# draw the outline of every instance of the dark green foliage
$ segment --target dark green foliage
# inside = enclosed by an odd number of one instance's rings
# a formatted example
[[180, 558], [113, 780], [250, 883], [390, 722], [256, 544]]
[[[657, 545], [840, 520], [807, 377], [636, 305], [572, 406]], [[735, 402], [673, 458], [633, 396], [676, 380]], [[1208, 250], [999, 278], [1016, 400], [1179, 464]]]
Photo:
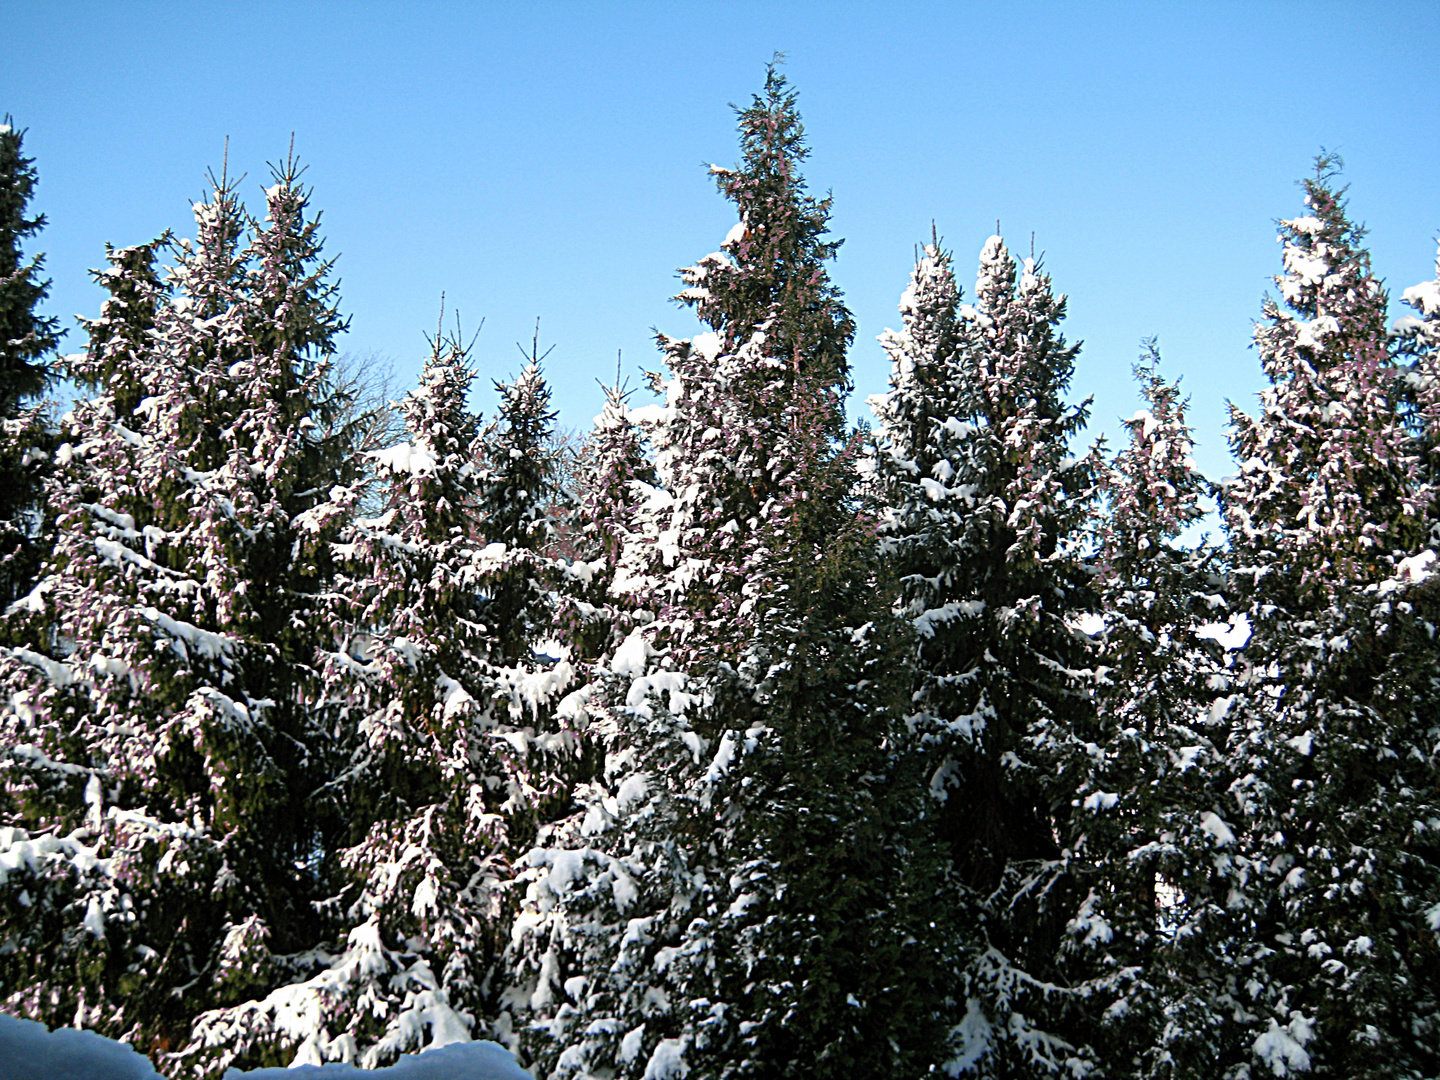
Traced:
[[58, 319], [40, 314], [37, 309], [49, 293], [49, 281], [40, 279], [44, 256], [37, 254], [26, 260], [21, 244], [39, 233], [45, 222], [44, 215], [25, 216], [38, 179], [32, 159], [23, 156], [23, 131], [16, 130], [8, 113], [0, 130], [0, 611], [29, 591], [48, 542], [49, 527], [41, 493], [42, 465], [53, 448], [40, 412], [23, 406], [42, 392], [51, 376], [46, 361], [59, 342]]
[[1072, 925], [1069, 970], [1086, 988], [1094, 1015], [1108, 1035], [1096, 1044], [1111, 1076], [1186, 1076], [1219, 1072], [1220, 1030], [1229, 1027], [1209, 950], [1224, 944], [1231, 929], [1225, 900], [1228, 887], [1213, 871], [1213, 839], [1200, 828], [1203, 814], [1223, 807], [1228, 776], [1220, 767], [1225, 736], [1224, 707], [1212, 707], [1228, 684], [1219, 648], [1199, 634], [1224, 616], [1222, 568], [1215, 548], [1180, 546], [1179, 535], [1204, 516], [1201, 499], [1208, 489], [1191, 460], [1192, 438], [1179, 388], [1159, 375], [1159, 352], [1150, 341], [1135, 371], [1146, 407], [1125, 422], [1129, 443], [1100, 473], [1107, 504], [1100, 528], [1096, 586], [1104, 614], [1097, 669], [1098, 735], [1068, 766], [1067, 781], [1073, 791], [1075, 870], [1088, 895]]
[[[842, 242], [827, 236], [831, 200], [810, 198], [799, 168], [809, 154], [793, 91], [775, 61], [768, 66], [765, 87], [746, 108], [737, 110], [743, 166], [735, 171], [712, 166], [718, 189], [739, 211], [740, 223], [725, 244], [731, 265], [707, 261], [682, 273], [693, 288], [680, 293], [680, 299], [694, 306], [697, 316], [720, 335], [728, 348], [739, 348], [764, 324], [766, 334], [765, 355], [789, 366], [793, 374], [843, 393], [850, 389], [847, 349], [854, 335], [854, 320], [822, 266], [833, 260]], [[831, 420], [823, 430], [832, 438], [842, 431]]]
[[935, 835], [949, 853], [953, 954], [964, 957], [951, 1004], [958, 1066], [1007, 1076], [1033, 1070], [1086, 1068], [1085, 1031], [1070, 1019], [1078, 1006], [1059, 963], [1067, 924], [1082, 899], [1071, 863], [1072, 806], [1064, 764], [1097, 733], [1092, 694], [1093, 649], [1073, 621], [1096, 606], [1080, 547], [1094, 499], [1094, 462], [1070, 457], [1070, 440], [1084, 425], [1087, 407], [1070, 408], [1063, 400], [1077, 350], [1058, 333], [1065, 307], [1033, 258], [1019, 266], [997, 235], [981, 253], [975, 306], [961, 306], [947, 256], [933, 245], [926, 249], [901, 304], [906, 327], [881, 339], [892, 356], [891, 392], [876, 403], [883, 423], [876, 472], [885, 513], [880, 537], [917, 637], [909, 660], [919, 749], [927, 763]]
[[25, 216], [38, 179], [32, 159], [23, 156], [24, 131], [13, 128], [13, 119], [7, 114], [0, 128], [0, 418], [13, 419], [21, 402], [42, 392], [50, 375], [43, 361], [55, 348], [59, 338], [58, 319], [40, 315], [36, 309], [49, 293], [49, 281], [39, 280], [44, 257], [37, 254], [26, 260], [22, 251], [23, 241], [38, 234], [45, 224], [44, 215]]
[[542, 553], [553, 532], [552, 507], [557, 493], [547, 444], [556, 414], [549, 407], [550, 395], [536, 359], [532, 359], [513, 382], [494, 384], [502, 399], [497, 416], [484, 434], [484, 477], [478, 489], [474, 508], [476, 527], [487, 543], [503, 545], [512, 555], [487, 583], [480, 615], [493, 634], [496, 663], [512, 663], [529, 658], [531, 645], [540, 637], [549, 612]]
[[1440, 820], [1434, 723], [1433, 550], [1424, 549], [1427, 495], [1418, 444], [1395, 394], [1399, 373], [1390, 363], [1384, 293], [1333, 180], [1335, 159], [1322, 157], [1304, 186], [1307, 214], [1280, 223], [1285, 271], [1275, 279], [1288, 310], [1269, 299], [1255, 337], [1270, 385], [1262, 392], [1263, 414], [1253, 420], [1232, 409], [1241, 472], [1221, 487], [1234, 564], [1233, 587], [1254, 631], [1237, 667], [1226, 759], [1235, 850], [1221, 870], [1231, 885], [1232, 945], [1221, 951], [1232, 973], [1233, 1012], [1245, 1030], [1227, 1052], [1236, 1069], [1249, 1056], [1341, 1076], [1429, 1076], [1437, 1067], [1434, 908], [1440, 873], [1431, 820]]
[[24, 257], [36, 173], [7, 122], [0, 148], [0, 1008], [132, 1040], [178, 1079], [244, 1066], [354, 1060], [369, 1068], [452, 1038], [495, 1036], [550, 1080], [925, 1076], [1259, 1080], [1260, 1075], [1417, 1078], [1440, 1073], [1440, 279], [1405, 290], [1415, 314], [1386, 329], [1387, 299], [1325, 156], [1305, 186], [1306, 213], [1280, 223], [1284, 266], [1255, 333], [1267, 384], [1257, 418], [1232, 409], [1238, 474], [1218, 487], [1229, 547], [1182, 543], [1205, 512], [1184, 403], [1150, 343], [1136, 371], [1145, 402], [1114, 461], [1075, 451], [1089, 408], [1065, 401], [1079, 349], [1060, 334], [1066, 306], [1036, 258], [1015, 259], [997, 235], [984, 244], [974, 302], [966, 304], [934, 230], [901, 301], [903, 328], [880, 336], [893, 368], [874, 440], [845, 419], [855, 321], [829, 274], [840, 243], [800, 173], [808, 152], [794, 94], [775, 63], [738, 119], [741, 163], [710, 171], [740, 219], [717, 251], [679, 273], [703, 334], [660, 340], [663, 402], [636, 409], [616, 385], [567, 490], [537, 348], [486, 425], [466, 404], [474, 373], [460, 338], [437, 335], [419, 385], [399, 403], [406, 441], [361, 450], [354, 387], [331, 373], [339, 291], [293, 154], [276, 170], [263, 221], [250, 217], [224, 174], [196, 210], [196, 237], [107, 250], [106, 302], [62, 374], [87, 393], [56, 427], [36, 405], [57, 340], [38, 257]]

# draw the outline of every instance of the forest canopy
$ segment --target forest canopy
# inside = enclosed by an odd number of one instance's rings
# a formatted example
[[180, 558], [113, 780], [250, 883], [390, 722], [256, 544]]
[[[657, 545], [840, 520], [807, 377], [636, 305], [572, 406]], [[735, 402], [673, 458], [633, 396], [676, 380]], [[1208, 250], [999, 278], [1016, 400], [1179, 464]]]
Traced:
[[[1117, 450], [1084, 441], [1089, 406], [1070, 397], [1078, 347], [1064, 337], [1066, 303], [1039, 257], [1016, 255], [1000, 234], [980, 239], [973, 289], [936, 231], [921, 245], [883, 348], [890, 388], [870, 398], [873, 426], [846, 420], [856, 323], [829, 271], [841, 243], [802, 174], [808, 150], [795, 93], [773, 63], [761, 90], [737, 110], [740, 160], [709, 171], [738, 221], [715, 250], [681, 271], [677, 299], [704, 327], [690, 338], [657, 333], [658, 363], [641, 388], [615, 382], [581, 447], [559, 438], [538, 340], [488, 418], [472, 411], [472, 342], [441, 316], [418, 382], [390, 406], [336, 349], [347, 320], [301, 163], [289, 153], [252, 211], [223, 168], [194, 210], [194, 233], [108, 248], [95, 278], [107, 297], [79, 352], [60, 357], [30, 203], [38, 173], [12, 120], [0, 135], [0, 1011], [130, 1042], [173, 1079], [288, 1064], [391, 1065], [403, 1054], [473, 1039], [500, 1041], [538, 1078], [823, 1077], [1428, 1077], [1440, 1070], [1440, 276], [1403, 290], [1398, 321], [1348, 208], [1339, 159], [1322, 153], [1278, 227], [1281, 259], [1253, 335], [1266, 383], [1256, 413], [1231, 405], [1232, 476], [1204, 478], [1194, 464], [1186, 400], [1152, 339], [1138, 344], [1136, 411]], [[1217, 542], [1191, 539], [1213, 498], [1224, 530]]]

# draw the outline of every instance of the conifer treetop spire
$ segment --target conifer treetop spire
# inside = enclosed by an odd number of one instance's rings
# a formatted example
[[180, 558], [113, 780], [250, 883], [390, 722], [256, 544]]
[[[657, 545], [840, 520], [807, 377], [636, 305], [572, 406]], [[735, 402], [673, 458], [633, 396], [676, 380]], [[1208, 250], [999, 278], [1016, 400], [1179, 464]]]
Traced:
[[1262, 411], [1254, 420], [1231, 405], [1232, 448], [1240, 465], [1239, 475], [1223, 483], [1224, 509], [1232, 543], [1256, 572], [1267, 563], [1300, 594], [1327, 595], [1347, 583], [1376, 579], [1387, 557], [1414, 544], [1420, 519], [1414, 447], [1394, 403], [1385, 288], [1372, 272], [1362, 228], [1348, 220], [1343, 189], [1333, 184], [1340, 159], [1324, 153], [1316, 159], [1314, 175], [1302, 182], [1307, 213], [1279, 222], [1283, 271], [1274, 278], [1283, 304], [1268, 296], [1253, 337], [1269, 384], [1261, 393]]
[[1143, 536], [1151, 543], [1174, 538], [1205, 515], [1199, 501], [1204, 485], [1191, 455], [1193, 447], [1186, 415], [1189, 399], [1181, 396], [1178, 382], [1168, 382], [1160, 373], [1160, 355], [1154, 337], [1144, 341], [1142, 358], [1131, 367], [1147, 406], [1122, 422], [1130, 437], [1130, 444], [1119, 453], [1105, 483], [1112, 500], [1112, 518], [1116, 527], [1129, 536]]
[[274, 183], [265, 190], [267, 227], [257, 234], [255, 249], [256, 315], [261, 321], [254, 331], [260, 348], [270, 347], [304, 373], [319, 360], [335, 353], [334, 336], [344, 331], [350, 321], [338, 311], [339, 282], [331, 278], [335, 259], [321, 259], [320, 213], [308, 214], [311, 191], [299, 182], [305, 170], [294, 153], [293, 144], [283, 163], [270, 166]]
[[681, 272], [687, 286], [676, 299], [695, 308], [697, 316], [721, 335], [724, 351], [735, 351], [760, 333], [764, 358], [843, 393], [851, 388], [846, 352], [854, 335], [854, 319], [824, 269], [842, 243], [827, 236], [831, 198], [817, 200], [808, 195], [799, 167], [808, 154], [795, 91], [789, 89], [777, 56], [768, 65], [765, 85], [747, 108], [736, 107], [743, 160], [735, 170], [711, 166], [719, 191], [737, 207], [740, 219], [717, 252]]
[[50, 282], [37, 279], [44, 262], [41, 254], [24, 261], [20, 242], [37, 234], [47, 221], [43, 214], [27, 217], [25, 212], [38, 182], [32, 159], [22, 155], [24, 130], [15, 130], [12, 117], [7, 113], [0, 127], [0, 417], [11, 417], [21, 400], [41, 392], [49, 375], [41, 359], [56, 348], [59, 338], [57, 318], [36, 315], [35, 307], [48, 296]]

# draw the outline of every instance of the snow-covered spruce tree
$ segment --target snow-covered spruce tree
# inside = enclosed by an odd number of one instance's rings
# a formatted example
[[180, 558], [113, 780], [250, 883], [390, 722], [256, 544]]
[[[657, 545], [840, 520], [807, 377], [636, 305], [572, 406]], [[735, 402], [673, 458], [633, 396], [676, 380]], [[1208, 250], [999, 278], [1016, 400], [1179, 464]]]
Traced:
[[1421, 1076], [1440, 1068], [1440, 996], [1437, 991], [1435, 904], [1440, 900], [1440, 837], [1429, 822], [1440, 820], [1435, 751], [1433, 622], [1424, 615], [1436, 585], [1426, 578], [1433, 553], [1418, 551], [1425, 534], [1424, 488], [1417, 473], [1417, 450], [1396, 397], [1397, 370], [1390, 364], [1385, 327], [1386, 297], [1332, 179], [1337, 160], [1323, 156], [1304, 185], [1307, 214], [1280, 223], [1285, 267], [1276, 280], [1285, 306], [1268, 299], [1255, 339], [1270, 386], [1261, 393], [1263, 413], [1253, 420], [1234, 408], [1232, 441], [1241, 472], [1221, 486], [1236, 589], [1252, 631], [1231, 716], [1232, 813], [1206, 819], [1232, 887], [1228, 906], [1248, 920], [1243, 949], [1230, 956], [1243, 1035], [1218, 1059], [1235, 1076], [1251, 1068], [1350, 1076]]
[[511, 555], [504, 569], [497, 572], [487, 586], [484, 599], [484, 618], [495, 638], [493, 659], [500, 664], [530, 659], [533, 645], [550, 632], [550, 596], [541, 554], [555, 527], [551, 511], [556, 496], [545, 446], [555, 417], [537, 357], [532, 356], [513, 382], [494, 384], [501, 401], [496, 418], [484, 434], [484, 473], [475, 508], [479, 530], [489, 544], [502, 544]]
[[0, 128], [0, 610], [29, 591], [45, 545], [44, 513], [39, 466], [45, 455], [46, 432], [36, 409], [25, 406], [42, 392], [49, 374], [45, 359], [58, 345], [58, 319], [40, 315], [36, 309], [49, 293], [49, 282], [39, 279], [44, 257], [38, 254], [25, 259], [22, 242], [36, 235], [45, 224], [44, 215], [25, 216], [38, 178], [32, 160], [23, 155], [23, 131], [16, 130], [9, 114]]
[[1145, 407], [1124, 422], [1130, 441], [1100, 473], [1108, 505], [1100, 527], [1097, 588], [1104, 616], [1097, 695], [1100, 730], [1072, 767], [1077, 860], [1085, 867], [1086, 900], [1070, 928], [1076, 963], [1088, 972], [1088, 996], [1108, 1035], [1096, 1044], [1109, 1075], [1143, 1077], [1216, 1075], [1211, 1048], [1228, 1040], [1218, 1033], [1232, 1023], [1234, 984], [1211, 955], [1232, 945], [1225, 876], [1215, 873], [1213, 840], [1203, 824], [1226, 803], [1224, 708], [1211, 708], [1228, 685], [1217, 645], [1205, 638], [1223, 616], [1223, 577], [1215, 547], [1180, 547], [1179, 535], [1202, 518], [1208, 484], [1195, 469], [1185, 399], [1159, 374], [1159, 352], [1151, 340], [1135, 369]]
[[74, 372], [80, 382], [104, 382], [65, 422], [53, 490], [60, 531], [40, 584], [19, 612], [32, 636], [4, 660], [7, 842], [6, 933], [27, 964], [6, 966], [6, 1007], [55, 1023], [82, 1023], [169, 1057], [171, 1076], [212, 1069], [214, 1058], [179, 1053], [197, 1013], [285, 980], [323, 938], [326, 913], [314, 905], [337, 891], [332, 820], [311, 800], [334, 764], [332, 732], [321, 724], [314, 659], [329, 630], [315, 615], [328, 578], [324, 552], [294, 525], [340, 479], [338, 448], [320, 441], [312, 412], [325, 407], [325, 358], [341, 322], [293, 159], [277, 172], [265, 224], [251, 223], [225, 180], [196, 210], [197, 238], [172, 247], [177, 263], [161, 287], [145, 248], [112, 253], [111, 297]]
[[[136, 432], [115, 428], [116, 396], [104, 390], [95, 400], [80, 402], [64, 420], [61, 444], [47, 494], [59, 513], [57, 543], [39, 587], [6, 612], [6, 638], [18, 644], [0, 655], [6, 703], [0, 714], [0, 763], [5, 831], [0, 836], [7, 868], [0, 891], [7, 962], [0, 983], [5, 1010], [61, 1023], [92, 1023], [95, 1015], [85, 1006], [109, 991], [121, 994], [142, 990], [144, 979], [125, 970], [132, 962], [121, 936], [122, 919], [133, 919], [133, 899], [117, 883], [114, 862], [95, 859], [106, 792], [97, 763], [110, 757], [131, 730], [129, 692], [108, 712], [124, 732], [107, 740], [104, 725], [91, 721], [96, 710], [89, 672], [66, 665], [68, 649], [58, 633], [103, 632], [119, 605], [139, 599], [124, 574], [91, 596], [81, 581], [106, 566], [104, 555], [124, 550], [111, 542], [104, 516], [147, 505], [135, 486], [145, 443]], [[120, 342], [143, 337], [152, 327], [160, 285], [146, 260], [111, 250], [112, 273], [97, 275], [112, 294], [89, 327], [92, 348], [66, 360], [66, 374], [81, 386], [96, 389], [101, 373], [113, 375], [130, 412], [145, 394], [128, 392], [156, 373]], [[113, 657], [103, 654], [97, 676], [126, 672]], [[70, 626], [93, 616], [97, 623]]]
[[[957, 612], [946, 611], [944, 593], [955, 568], [964, 519], [973, 503], [967, 490], [945, 486], [965, 465], [965, 453], [971, 390], [965, 365], [960, 297], [949, 253], [939, 249], [938, 240], [924, 249], [900, 302], [902, 330], [886, 330], [878, 339], [891, 360], [890, 391], [869, 400], [879, 422], [875, 475], [883, 514], [879, 527], [882, 549], [898, 575], [904, 612], [912, 619], [921, 618], [916, 643], [922, 653], [935, 625]], [[949, 726], [935, 709], [940, 677], [922, 667], [916, 674], [925, 684], [918, 702], [924, 705], [923, 724], [938, 728], [926, 734], [927, 741], [949, 742], [939, 729]], [[968, 304], [963, 313], [972, 320], [979, 316]]]
[[[686, 287], [677, 295], [711, 331], [694, 339], [658, 338], [670, 371], [661, 388], [670, 406], [654, 442], [656, 461], [672, 503], [652, 509], [651, 541], [638, 543], [622, 562], [622, 590], [641, 596], [647, 581], [658, 581], [662, 596], [645, 596], [645, 606], [660, 608], [684, 599], [673, 636], [686, 655], [735, 659], [754, 625], [746, 584], [750, 550], [764, 542], [755, 535], [780, 513], [773, 496], [787, 488], [784, 454], [800, 437], [792, 416], [798, 387], [842, 397], [851, 388], [846, 352], [854, 331], [854, 320], [824, 269], [841, 244], [827, 235], [830, 200], [808, 197], [798, 168], [808, 154], [792, 91], [772, 64], [764, 93], [739, 113], [743, 167], [733, 170], [711, 166], [720, 191], [737, 206], [739, 219], [718, 251], [680, 272]], [[822, 435], [836, 441], [845, 435], [845, 418], [838, 404], [824, 413]]]
[[[884, 331], [878, 339], [891, 361], [890, 390], [869, 402], [879, 422], [874, 461], [874, 497], [879, 510], [878, 532], [880, 556], [899, 589], [899, 611], [915, 627], [908, 655], [891, 660], [909, 673], [914, 686], [909, 723], [915, 760], [925, 768], [931, 816], [949, 796], [947, 779], [953, 764], [956, 740], [968, 743], [974, 734], [963, 715], [951, 715], [949, 678], [931, 662], [935, 633], [967, 603], [951, 595], [963, 541], [965, 517], [974, 505], [971, 489], [948, 483], [965, 468], [971, 409], [970, 382], [965, 360], [963, 319], [979, 318], [975, 308], [962, 304], [949, 253], [941, 249], [932, 229], [932, 243], [924, 247], [900, 302], [902, 329]], [[981, 897], [968, 892], [966, 883], [951, 876], [935, 915], [943, 943], [943, 966], [953, 974], [985, 951]], [[956, 994], [945, 1011], [953, 1025], [965, 1015], [968, 1003]]]
[[646, 456], [643, 435], [629, 414], [630, 393], [618, 384], [605, 388], [606, 401], [577, 460], [577, 500], [572, 515], [575, 554], [560, 614], [575, 660], [593, 661], [613, 652], [631, 629], [628, 613], [611, 602], [610, 591], [631, 531], [631, 513], [642, 492], [652, 490], [656, 479], [653, 465]]
[[576, 677], [569, 646], [557, 635], [557, 604], [571, 582], [585, 580], [589, 566], [577, 566], [550, 553], [558, 515], [567, 496], [558, 489], [550, 391], [541, 371], [539, 355], [533, 354], [513, 381], [494, 384], [501, 400], [495, 418], [480, 434], [482, 474], [475, 509], [476, 530], [483, 541], [478, 613], [490, 634], [491, 648], [486, 660], [498, 699], [499, 718], [517, 729], [505, 737], [518, 756], [510, 776], [519, 786], [506, 787], [504, 807], [510, 838], [507, 858], [517, 858], [530, 849], [541, 826], [572, 811], [574, 779], [591, 768], [575, 722], [584, 720], [578, 712], [557, 705]]
[[[168, 990], [194, 977], [194, 940], [175, 931], [193, 884], [188, 871], [208, 869], [195, 856], [188, 777], [198, 772], [183, 720], [196, 668], [205, 682], [218, 682], [232, 661], [233, 640], [199, 629], [194, 614], [202, 589], [191, 568], [169, 558], [170, 529], [183, 530], [189, 507], [182, 507], [160, 430], [159, 405], [174, 405], [183, 379], [165, 368], [180, 359], [155, 345], [155, 332], [170, 303], [144, 256], [112, 251], [104, 282], [112, 293], [92, 330], [91, 348], [69, 363], [71, 377], [100, 391], [63, 420], [49, 497], [58, 517], [55, 549], [34, 592], [10, 612], [27, 647], [12, 649], [5, 667], [8, 698], [5, 720], [7, 820], [12, 857], [21, 873], [10, 875], [5, 923], [10, 941], [29, 962], [6, 967], [5, 1005], [23, 1015], [130, 1036], [145, 1049], [170, 1049], [184, 1033], [184, 1019]], [[197, 209], [201, 255], [182, 262], [176, 273], [224, 279], [225, 300], [194, 312], [219, 332], [228, 315], [241, 220], [232, 192], [225, 190]]]
[[1086, 406], [1068, 407], [1063, 400], [1077, 350], [1057, 333], [1065, 308], [1032, 258], [1020, 270], [999, 236], [990, 238], [981, 253], [975, 303], [961, 307], [947, 258], [934, 245], [926, 249], [902, 301], [905, 329], [881, 336], [892, 361], [892, 391], [876, 403], [882, 422], [877, 482], [886, 506], [881, 541], [902, 589], [902, 608], [917, 630], [913, 724], [928, 746], [933, 825], [951, 860], [950, 902], [960, 909], [951, 949], [970, 960], [956, 975], [952, 1071], [1011, 1076], [1085, 1067], [1091, 1053], [1074, 1041], [1085, 1032], [1071, 1017], [1079, 1006], [1058, 964], [1067, 925], [1078, 904], [1073, 853], [1063, 846], [1072, 829], [1071, 794], [1056, 771], [1094, 732], [1089, 642], [1072, 621], [1094, 607], [1080, 547], [1094, 495], [1093, 462], [1071, 456], [1068, 443], [1086, 421]]
[[1401, 300], [1418, 314], [1401, 317], [1394, 322], [1391, 333], [1397, 362], [1407, 365], [1400, 384], [1400, 401], [1419, 451], [1422, 504], [1426, 507], [1431, 527], [1429, 538], [1432, 547], [1440, 542], [1440, 533], [1433, 528], [1440, 519], [1437, 496], [1440, 491], [1440, 254], [1436, 254], [1436, 278], [1405, 288]]
[[855, 468], [841, 408], [853, 322], [825, 271], [837, 244], [826, 237], [828, 202], [808, 198], [798, 171], [805, 152], [793, 94], [772, 64], [764, 92], [739, 114], [744, 163], [736, 170], [712, 169], [742, 218], [718, 252], [685, 271], [681, 296], [711, 329], [691, 341], [663, 338], [666, 405], [638, 411], [655, 452], [656, 485], [640, 481], [613, 592], [632, 609], [635, 627], [607, 660], [584, 705], [607, 752], [602, 774], [578, 794], [586, 809], [534, 851], [529, 893], [518, 933], [516, 1008], [533, 1016], [537, 1068], [550, 1076], [819, 1075], [922, 1072], [937, 1056], [926, 990], [936, 981], [924, 906], [934, 894], [914, 882], [934, 863], [909, 847], [921, 786], [904, 779], [898, 685], [888, 663], [897, 630], [878, 580], [871, 529], [854, 502]]
[[[503, 391], [500, 419], [484, 433], [465, 404], [474, 375], [459, 337], [436, 336], [419, 384], [400, 404], [409, 440], [365, 455], [388, 484], [388, 502], [379, 517], [353, 521], [334, 548], [341, 562], [335, 613], [343, 632], [326, 658], [327, 712], [337, 711], [350, 758], [323, 794], [345, 818], [344, 889], [333, 901], [346, 928], [315, 970], [260, 997], [201, 1017], [199, 1042], [234, 1049], [271, 1040], [294, 1047], [295, 1062], [356, 1061], [372, 1067], [403, 1052], [486, 1034], [487, 992], [503, 932], [500, 890], [515, 854], [526, 849], [543, 806], [562, 786], [543, 765], [573, 752], [575, 739], [536, 729], [537, 713], [570, 678], [568, 663], [538, 664], [531, 654], [513, 655], [517, 645], [533, 647], [543, 594], [505, 610], [529, 621], [509, 635], [496, 626], [490, 605], [507, 589], [545, 574], [532, 549], [543, 520], [530, 511], [543, 500], [542, 472], [530, 474], [537, 487], [482, 467], [486, 453], [509, 462], [511, 446], [533, 463], [549, 422], [544, 385], [532, 367]], [[326, 522], [348, 516], [356, 489], [336, 489], [337, 500], [308, 514], [302, 523], [323, 533]], [[493, 534], [477, 532], [482, 507], [491, 507]], [[507, 521], [525, 523], [510, 535], [501, 531]]]
[[1346, 218], [1343, 191], [1331, 187], [1339, 159], [1320, 157], [1315, 176], [1305, 182], [1307, 214], [1281, 223], [1284, 272], [1275, 278], [1281, 299], [1267, 297], [1255, 341], [1270, 386], [1262, 392], [1262, 413], [1255, 419], [1231, 405], [1232, 445], [1241, 470], [1224, 485], [1225, 517], [1238, 557], [1236, 573], [1290, 612], [1318, 610], [1345, 587], [1381, 578], [1393, 553], [1412, 550], [1421, 537], [1422, 509], [1414, 503], [1414, 449], [1396, 408], [1394, 367], [1390, 364], [1385, 323], [1387, 298], [1381, 283], [1372, 275], [1361, 229]]

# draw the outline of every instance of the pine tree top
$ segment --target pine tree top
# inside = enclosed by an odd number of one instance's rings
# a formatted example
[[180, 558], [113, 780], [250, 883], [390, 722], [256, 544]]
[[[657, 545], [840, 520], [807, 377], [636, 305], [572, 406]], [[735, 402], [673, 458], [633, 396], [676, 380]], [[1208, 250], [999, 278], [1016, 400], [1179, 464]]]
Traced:
[[1205, 514], [1199, 502], [1204, 483], [1192, 458], [1193, 440], [1186, 414], [1189, 399], [1181, 396], [1178, 382], [1169, 382], [1159, 373], [1160, 355], [1153, 338], [1145, 342], [1141, 360], [1132, 367], [1146, 405], [1123, 423], [1131, 439], [1118, 454], [1104, 484], [1111, 501], [1111, 517], [1114, 527], [1147, 546], [1174, 539]]
[[768, 66], [765, 87], [746, 108], [736, 107], [742, 154], [741, 164], [734, 170], [711, 166], [719, 191], [737, 207], [740, 220], [725, 239], [722, 250], [681, 272], [688, 286], [676, 299], [695, 308], [697, 316], [721, 335], [724, 351], [732, 353], [755, 341], [762, 356], [824, 386], [847, 393], [851, 386], [846, 352], [854, 336], [854, 319], [825, 269], [842, 242], [827, 236], [831, 199], [809, 197], [799, 167], [808, 154], [794, 90], [790, 90], [776, 60]]
[[49, 295], [50, 281], [39, 279], [44, 257], [38, 254], [25, 261], [21, 242], [38, 234], [46, 222], [44, 215], [25, 216], [39, 178], [32, 159], [23, 154], [24, 130], [17, 130], [9, 113], [0, 126], [0, 417], [12, 416], [22, 400], [42, 392], [50, 375], [41, 360], [55, 349], [59, 340], [58, 318], [36, 315], [35, 307]]
[[1231, 404], [1231, 445], [1241, 470], [1222, 487], [1227, 526], [1234, 546], [1261, 571], [1261, 561], [1302, 593], [1329, 594], [1346, 583], [1373, 579], [1393, 552], [1412, 547], [1419, 530], [1414, 448], [1393, 396], [1398, 373], [1391, 362], [1386, 291], [1372, 272], [1363, 229], [1349, 220], [1343, 189], [1333, 184], [1340, 162], [1334, 155], [1322, 155], [1303, 187], [1307, 213], [1279, 222], [1283, 271], [1274, 278], [1281, 298], [1267, 297], [1253, 336], [1269, 385], [1261, 393], [1262, 412], [1253, 419]]
[[303, 375], [335, 351], [334, 338], [345, 330], [350, 321], [338, 312], [339, 282], [332, 278], [335, 259], [322, 259], [321, 213], [309, 214], [311, 191], [300, 182], [305, 169], [294, 155], [293, 148], [284, 161], [270, 167], [274, 182], [266, 191], [265, 227], [258, 230], [252, 250], [251, 291], [255, 298], [257, 324], [252, 331], [257, 351], [272, 351]]

